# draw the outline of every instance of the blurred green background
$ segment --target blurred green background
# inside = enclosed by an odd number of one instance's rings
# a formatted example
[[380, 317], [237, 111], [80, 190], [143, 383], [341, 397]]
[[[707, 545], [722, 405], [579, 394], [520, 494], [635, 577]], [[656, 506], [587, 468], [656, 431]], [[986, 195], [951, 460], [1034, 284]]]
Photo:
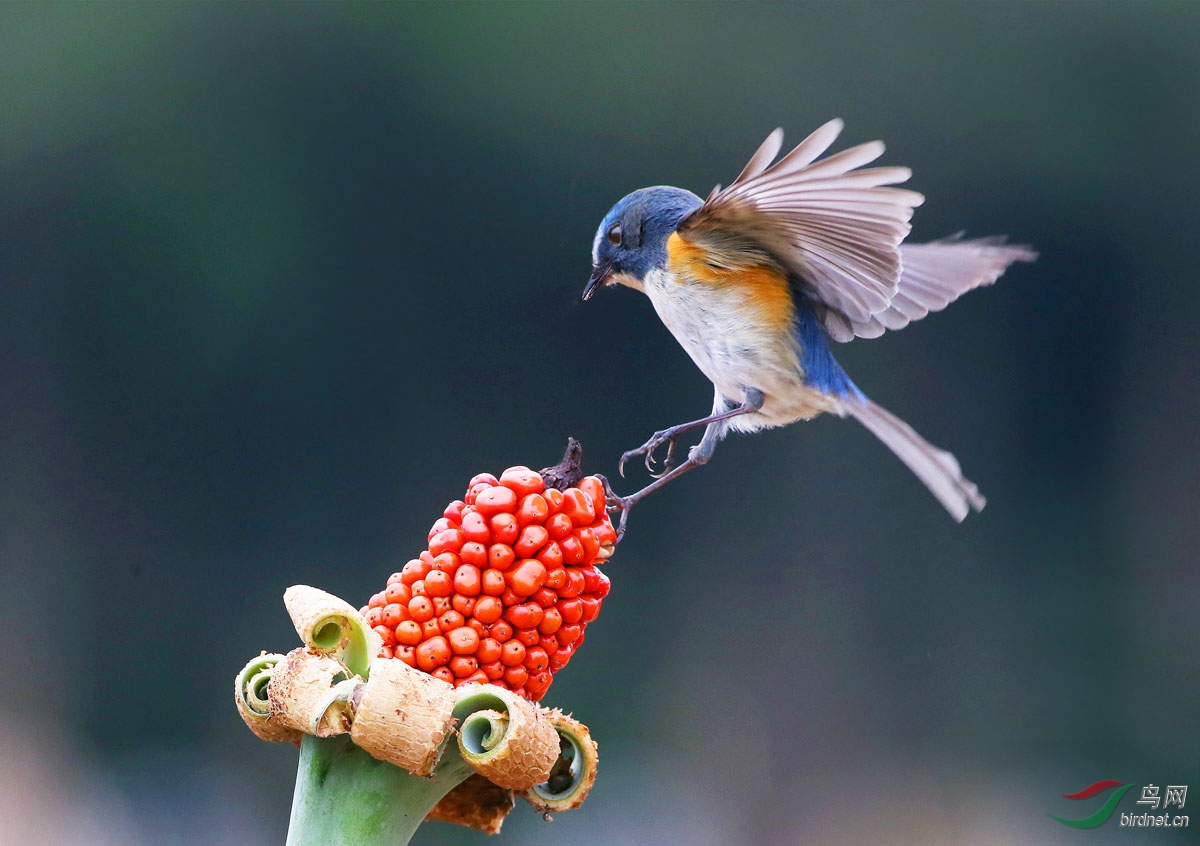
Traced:
[[[522, 804], [496, 843], [1183, 843], [1186, 832], [1067, 829], [1045, 815], [1084, 817], [1100, 804], [1059, 798], [1098, 780], [1199, 786], [1197, 557], [1200, 496], [1196, 228], [1200, 14], [1195, 3], [913, 3], [484, 5], [7, 5], [0, 7], [0, 634], [0, 841], [154, 844], [282, 842], [297, 755], [256, 741], [235, 717], [230, 680], [250, 655], [295, 644], [280, 596], [290, 583], [316, 584], [361, 605], [424, 542], [428, 526], [475, 472], [556, 462], [568, 433], [583, 440], [588, 470], [614, 474], [616, 458], [658, 428], [706, 413], [711, 390], [641, 297], [621, 289], [581, 304], [593, 231], [612, 201], [643, 184], [673, 183], [702, 193], [734, 176], [767, 132], [781, 124], [794, 142], [834, 115], [848, 122], [840, 147], [880, 137], [926, 197], [912, 237], [1005, 233], [1040, 250], [1042, 258], [909, 330], [835, 350], [860, 386], [960, 460], [990, 499], [987, 511], [956, 526], [900, 463], [854, 423], [825, 420], [725, 442], [712, 464], [640, 505], [610, 573], [614, 589], [583, 650], [546, 697], [589, 724], [602, 745], [601, 779], [586, 806], [547, 825]], [[484, 843], [485, 836], [434, 824], [421, 830], [420, 843]]]

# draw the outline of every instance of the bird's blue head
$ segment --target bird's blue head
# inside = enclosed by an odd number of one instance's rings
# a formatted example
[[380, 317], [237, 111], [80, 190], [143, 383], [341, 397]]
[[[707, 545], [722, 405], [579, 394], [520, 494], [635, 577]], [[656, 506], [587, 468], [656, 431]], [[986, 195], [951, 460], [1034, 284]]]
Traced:
[[673, 187], [659, 186], [640, 189], [626, 196], [613, 206], [601, 223], [594, 240], [592, 276], [582, 296], [586, 300], [605, 284], [623, 284], [640, 290], [646, 275], [650, 270], [666, 266], [666, 241], [684, 217], [702, 205], [702, 200], [691, 192]]

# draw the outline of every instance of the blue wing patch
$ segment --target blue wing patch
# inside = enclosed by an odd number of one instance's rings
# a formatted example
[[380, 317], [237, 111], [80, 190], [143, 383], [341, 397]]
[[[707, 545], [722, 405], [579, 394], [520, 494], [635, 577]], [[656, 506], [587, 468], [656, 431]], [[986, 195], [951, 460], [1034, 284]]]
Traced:
[[800, 344], [800, 358], [806, 384], [827, 394], [843, 397], [852, 394], [859, 397], [864, 397], [832, 355], [819, 320], [803, 301], [797, 301], [796, 306], [796, 335]]

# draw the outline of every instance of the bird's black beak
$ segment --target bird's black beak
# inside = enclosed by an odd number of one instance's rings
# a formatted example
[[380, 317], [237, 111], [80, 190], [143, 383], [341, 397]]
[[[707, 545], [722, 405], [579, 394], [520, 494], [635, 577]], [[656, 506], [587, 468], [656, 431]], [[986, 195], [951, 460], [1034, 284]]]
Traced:
[[582, 295], [582, 299], [586, 301], [600, 288], [607, 283], [612, 273], [612, 263], [608, 261], [603, 261], [595, 266], [592, 273], [589, 281]]

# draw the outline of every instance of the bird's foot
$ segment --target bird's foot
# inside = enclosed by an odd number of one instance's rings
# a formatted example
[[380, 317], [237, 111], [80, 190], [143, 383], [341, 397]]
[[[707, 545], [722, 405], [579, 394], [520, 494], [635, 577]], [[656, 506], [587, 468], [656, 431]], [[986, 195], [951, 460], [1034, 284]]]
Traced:
[[596, 474], [603, 484], [606, 497], [606, 507], [609, 512], [620, 512], [620, 518], [616, 530], [616, 540], [618, 544], [623, 537], [626, 529], [629, 513], [635, 501], [636, 495], [629, 497], [622, 497], [613, 490], [609, 481], [604, 475]]
[[[625, 476], [624, 468], [627, 461], [635, 456], [643, 455], [645, 467], [652, 477], [659, 478], [666, 474], [675, 466], [674, 458], [677, 441], [681, 434], [686, 431], [686, 427], [677, 426], [656, 432], [646, 443], [635, 449], [623, 453], [619, 461], [618, 467], [621, 477]], [[663, 461], [661, 471], [656, 472], [654, 466], [656, 464], [655, 453], [664, 443], [669, 445]]]

